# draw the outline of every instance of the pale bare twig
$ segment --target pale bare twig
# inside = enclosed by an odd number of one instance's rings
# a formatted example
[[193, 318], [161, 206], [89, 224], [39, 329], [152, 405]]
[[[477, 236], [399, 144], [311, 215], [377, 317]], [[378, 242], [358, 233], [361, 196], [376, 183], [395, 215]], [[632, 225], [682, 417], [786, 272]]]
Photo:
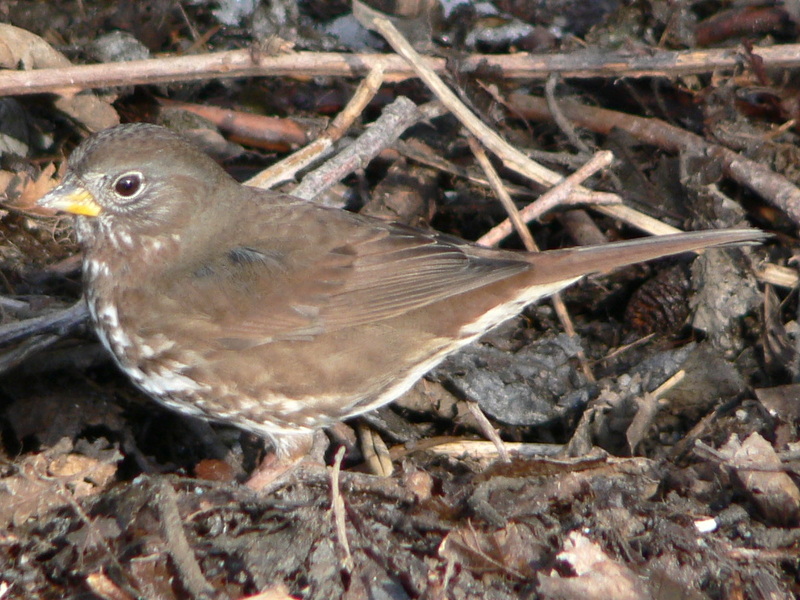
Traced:
[[572, 124], [563, 114], [559, 109], [555, 91], [559, 78], [558, 73], [553, 73], [548, 78], [545, 85], [545, 97], [552, 115], [555, 123], [569, 141], [580, 153], [585, 155], [590, 153], [591, 149], [581, 140]]
[[[564, 179], [542, 195], [535, 201], [520, 211], [521, 217], [525, 223], [529, 223], [557, 206], [574, 203], [576, 199], [573, 195], [575, 188], [598, 171], [610, 165], [613, 160], [613, 153], [607, 150], [597, 152], [587, 163]], [[507, 219], [494, 227], [477, 241], [481, 245], [493, 246], [510, 234], [512, 230], [512, 223]]]
[[316, 170], [306, 175], [301, 182], [292, 192], [294, 196], [310, 200], [357, 168], [364, 167], [380, 152], [400, 136], [409, 126], [422, 120], [432, 118], [444, 113], [440, 104], [434, 102], [418, 107], [407, 98], [400, 96], [386, 108], [378, 119], [348, 147]]
[[[47, 93], [73, 93], [92, 88], [192, 81], [217, 78], [266, 77], [280, 76], [306, 78], [318, 76], [363, 77], [379, 62], [385, 64], [386, 80], [393, 82], [414, 77], [414, 70], [400, 57], [381, 54], [361, 54], [302, 52], [273, 55], [261, 55], [249, 49], [195, 55], [163, 57], [145, 60], [39, 69], [28, 71], [5, 71], [0, 78], [0, 95], [17, 95]], [[467, 74], [483, 70], [493, 76], [508, 79], [543, 80], [556, 71], [564, 78], [672, 77], [737, 68], [744, 62], [743, 56], [734, 50], [726, 48], [669, 52], [638, 53], [626, 52], [602, 53], [583, 51], [566, 54], [547, 54], [471, 55], [460, 63], [459, 72]], [[753, 53], [761, 59], [766, 68], [795, 68], [800, 66], [800, 44], [787, 44], [754, 49]], [[446, 59], [425, 56], [424, 63], [439, 74], [447, 71]]]
[[533, 252], [539, 250], [526, 224], [499, 176], [490, 161], [485, 152], [474, 137], [469, 137], [468, 140], [471, 150], [475, 156], [487, 177], [491, 187], [503, 206], [509, 216], [509, 220], [520, 237], [527, 250]]
[[383, 63], [377, 63], [359, 85], [350, 101], [316, 140], [289, 156], [278, 162], [246, 181], [246, 185], [268, 189], [293, 178], [297, 172], [316, 160], [323, 158], [332, 152], [334, 143], [341, 139], [378, 91], [383, 82], [384, 68]]
[[480, 428], [481, 433], [494, 445], [502, 462], [510, 462], [510, 456], [504, 442], [496, 430], [486, 416], [477, 402], [468, 400], [466, 404], [469, 411], [476, 420]]
[[330, 470], [331, 484], [331, 505], [330, 510], [334, 517], [337, 540], [344, 553], [341, 565], [346, 572], [352, 572], [354, 565], [353, 559], [349, 545], [346, 528], [345, 511], [344, 501], [342, 497], [340, 486], [340, 479], [341, 467], [345, 451], [345, 447], [340, 447], [335, 456], [334, 463]]

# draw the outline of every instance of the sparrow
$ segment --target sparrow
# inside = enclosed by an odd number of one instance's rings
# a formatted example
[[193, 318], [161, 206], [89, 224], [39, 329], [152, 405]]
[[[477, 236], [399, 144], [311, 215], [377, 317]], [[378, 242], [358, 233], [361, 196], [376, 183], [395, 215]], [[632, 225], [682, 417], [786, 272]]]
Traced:
[[526, 306], [555, 293], [588, 274], [706, 247], [762, 241], [766, 234], [756, 229], [713, 230], [535, 253], [487, 249], [453, 237], [330, 208], [288, 195], [241, 185], [206, 154], [179, 135], [161, 126], [140, 123], [117, 126], [90, 136], [72, 152], [63, 181], [38, 201], [41, 206], [74, 214], [76, 234], [82, 246], [85, 295], [94, 329], [120, 369], [155, 401], [177, 412], [233, 425], [271, 440], [279, 457], [288, 459], [308, 449], [314, 431], [392, 402], [443, 359], [520, 312]]

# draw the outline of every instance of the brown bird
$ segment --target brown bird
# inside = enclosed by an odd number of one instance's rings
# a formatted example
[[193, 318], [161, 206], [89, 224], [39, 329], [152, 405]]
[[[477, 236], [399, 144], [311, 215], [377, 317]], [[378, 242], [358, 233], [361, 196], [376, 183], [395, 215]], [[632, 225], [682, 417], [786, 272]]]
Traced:
[[482, 248], [462, 240], [324, 207], [288, 195], [241, 186], [210, 158], [174, 132], [147, 123], [117, 126], [89, 137], [72, 153], [63, 182], [39, 201], [39, 205], [76, 214], [76, 230], [84, 251], [83, 265], [86, 297], [97, 334], [123, 371], [154, 400], [182, 413], [230, 424], [271, 439], [279, 457], [295, 456], [306, 448], [315, 430], [392, 402], [445, 357], [521, 311], [526, 306], [567, 286], [587, 274], [709, 246], [763, 240], [763, 232], [745, 229], [698, 232], [532, 254]]

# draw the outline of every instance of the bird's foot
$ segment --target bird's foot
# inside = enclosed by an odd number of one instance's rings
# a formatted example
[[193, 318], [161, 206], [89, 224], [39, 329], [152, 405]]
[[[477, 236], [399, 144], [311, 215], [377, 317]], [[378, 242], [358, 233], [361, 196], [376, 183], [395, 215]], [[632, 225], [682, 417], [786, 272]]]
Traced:
[[245, 483], [248, 488], [263, 494], [269, 494], [283, 487], [302, 473], [308, 470], [314, 471], [320, 468], [325, 469], [324, 455], [328, 445], [328, 438], [321, 430], [312, 433], [280, 437], [275, 444], [275, 452], [268, 455], [254, 470]]

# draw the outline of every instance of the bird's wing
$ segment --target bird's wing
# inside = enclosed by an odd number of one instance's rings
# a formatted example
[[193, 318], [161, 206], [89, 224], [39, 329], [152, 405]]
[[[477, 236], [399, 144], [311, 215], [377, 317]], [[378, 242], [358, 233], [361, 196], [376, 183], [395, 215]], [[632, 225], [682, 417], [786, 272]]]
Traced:
[[[192, 268], [190, 293], [183, 292], [182, 310], [199, 315], [206, 325], [217, 329], [214, 334], [231, 347], [246, 347], [276, 340], [312, 338], [320, 333], [388, 319], [529, 270], [530, 264], [521, 260], [478, 256], [470, 252], [470, 246], [451, 238], [307, 204], [293, 207], [292, 218], [281, 220], [281, 235], [264, 235], [249, 243], [240, 243], [241, 237]], [[338, 233], [342, 240], [330, 239], [315, 227]], [[301, 211], [313, 212], [318, 218], [302, 218]]]

